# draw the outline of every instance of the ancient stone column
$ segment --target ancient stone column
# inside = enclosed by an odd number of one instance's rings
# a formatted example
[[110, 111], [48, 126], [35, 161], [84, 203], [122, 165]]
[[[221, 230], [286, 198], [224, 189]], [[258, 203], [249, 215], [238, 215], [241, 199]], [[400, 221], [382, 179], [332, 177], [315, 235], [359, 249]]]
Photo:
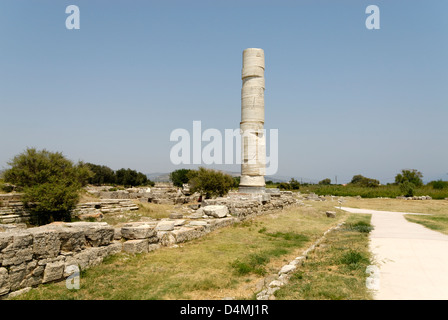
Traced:
[[239, 192], [263, 193], [265, 189], [265, 179], [264, 179], [266, 163], [266, 145], [264, 133], [264, 92], [265, 88], [264, 71], [265, 67], [264, 56], [264, 50], [256, 48], [249, 48], [243, 51], [242, 83], [241, 100], [241, 121], [240, 125], [241, 133], [242, 158], [241, 169], [241, 178], [239, 188]]

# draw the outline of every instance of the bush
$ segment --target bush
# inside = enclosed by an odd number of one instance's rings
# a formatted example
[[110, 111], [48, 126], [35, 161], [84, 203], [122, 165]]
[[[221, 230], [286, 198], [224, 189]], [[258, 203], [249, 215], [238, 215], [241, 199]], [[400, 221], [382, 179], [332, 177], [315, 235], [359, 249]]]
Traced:
[[404, 182], [399, 184], [400, 190], [403, 194], [406, 197], [410, 197], [414, 196], [415, 192], [415, 185], [412, 183], [408, 181], [404, 181]]
[[205, 196], [205, 198], [209, 198], [219, 196], [223, 196], [229, 192], [232, 187], [234, 183], [232, 176], [210, 169], [206, 169], [201, 167], [197, 170], [191, 170], [188, 174], [190, 189], [191, 192], [198, 192]]
[[285, 182], [282, 182], [278, 184], [278, 188], [281, 190], [290, 190], [292, 189], [289, 183]]
[[320, 183], [317, 184], [322, 185], [330, 185], [331, 183], [331, 179], [327, 178], [325, 179], [324, 179], [318, 182]]
[[292, 177], [289, 183], [290, 186], [292, 190], [299, 190], [300, 188], [300, 183], [296, 180], [293, 178]]
[[354, 175], [352, 179], [350, 183], [350, 184], [362, 187], [377, 187], [381, 184], [380, 183], [378, 180], [365, 177], [361, 175]]
[[80, 189], [85, 185], [92, 174], [86, 166], [82, 163], [75, 165], [58, 152], [54, 153], [46, 150], [38, 151], [33, 148], [29, 148], [24, 152], [16, 156], [7, 164], [12, 167], [4, 172], [4, 180], [13, 184], [20, 190], [24, 192], [23, 201], [25, 206], [31, 211], [31, 222], [39, 225], [59, 220], [70, 221], [70, 213], [75, 207], [78, 202]]
[[436, 181], [431, 181], [431, 182], [427, 184], [433, 187], [431, 188], [438, 190], [442, 190], [446, 188], [448, 188], [448, 181], [442, 181], [441, 179]]

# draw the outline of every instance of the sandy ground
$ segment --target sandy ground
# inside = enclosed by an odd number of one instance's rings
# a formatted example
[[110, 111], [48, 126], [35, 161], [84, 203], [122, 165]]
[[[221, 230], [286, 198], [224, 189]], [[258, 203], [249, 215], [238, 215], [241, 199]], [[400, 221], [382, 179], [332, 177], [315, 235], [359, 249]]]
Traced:
[[374, 256], [375, 262], [379, 269], [379, 278], [377, 277], [375, 285], [375, 300], [448, 300], [448, 236], [432, 230], [418, 224], [409, 222], [405, 219], [404, 214], [420, 214], [371, 210], [367, 209], [357, 209], [342, 207], [341, 209], [350, 212], [372, 214], [371, 224], [375, 227], [370, 236], [370, 249]]

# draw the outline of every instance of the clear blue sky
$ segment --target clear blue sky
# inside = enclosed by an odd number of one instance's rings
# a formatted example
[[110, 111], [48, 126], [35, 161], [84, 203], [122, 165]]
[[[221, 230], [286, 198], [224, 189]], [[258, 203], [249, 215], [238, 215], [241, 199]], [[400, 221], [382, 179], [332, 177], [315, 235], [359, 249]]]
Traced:
[[[7, 161], [27, 147], [63, 152], [69, 159], [104, 164], [114, 169], [127, 167], [147, 173], [171, 171], [178, 168], [171, 164], [169, 154], [174, 143], [169, 141], [170, 132], [177, 128], [191, 129], [193, 120], [201, 120], [203, 128], [239, 128], [242, 50], [251, 47], [263, 48], [266, 56], [265, 129], [279, 129], [279, 175], [318, 180], [338, 176], [338, 183], [348, 182], [356, 174], [378, 179], [383, 183], [390, 182], [402, 168], [415, 168], [422, 172], [426, 181], [439, 178], [448, 179], [448, 61], [448, 2], [399, 0], [307, 1], [127, 1], [71, 0], [33, 1], [1, 0], [0, 5], [0, 168], [7, 168]], [[80, 6], [81, 30], [67, 30], [65, 8], [72, 4]], [[371, 3], [380, 7], [380, 30], [367, 30], [365, 9]], [[238, 171], [240, 167], [222, 165], [220, 169]]]

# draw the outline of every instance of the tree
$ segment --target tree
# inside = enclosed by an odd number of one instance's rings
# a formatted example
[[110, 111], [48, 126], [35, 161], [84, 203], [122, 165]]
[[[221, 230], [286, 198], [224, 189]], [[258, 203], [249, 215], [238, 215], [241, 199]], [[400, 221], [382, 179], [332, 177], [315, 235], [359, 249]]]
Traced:
[[106, 166], [102, 165], [98, 165], [90, 163], [86, 163], [86, 166], [91, 170], [89, 171], [93, 172], [93, 176], [88, 180], [88, 183], [94, 185], [115, 184], [116, 182], [116, 176], [114, 170]]
[[8, 164], [12, 167], [4, 172], [4, 180], [13, 184], [24, 193], [22, 200], [24, 204], [31, 212], [31, 222], [39, 225], [59, 220], [67, 221], [71, 221], [71, 212], [75, 207], [79, 200], [79, 192], [82, 187], [87, 184], [87, 180], [93, 175], [88, 168], [82, 163], [75, 165], [69, 160], [64, 157], [62, 153], [43, 150], [39, 151], [34, 148], [28, 148], [22, 153], [14, 157]]
[[403, 182], [407, 181], [413, 184], [414, 186], [419, 187], [423, 185], [423, 181], [422, 180], [423, 176], [421, 172], [420, 172], [415, 169], [403, 169], [400, 173], [396, 175], [395, 179], [395, 183], [398, 184], [405, 183]]
[[292, 177], [289, 183], [290, 186], [292, 190], [299, 190], [300, 188], [300, 183], [296, 180], [293, 178]]
[[327, 178], [325, 179], [324, 179], [318, 182], [320, 183], [317, 184], [322, 185], [330, 185], [331, 183], [331, 179]]
[[127, 169], [121, 168], [123, 169], [120, 169], [115, 172], [116, 178], [116, 183], [120, 185], [134, 187], [134, 186], [149, 185], [155, 185], [152, 181], [148, 179], [146, 175], [140, 172], [134, 171], [136, 170]]
[[365, 177], [361, 175], [354, 175], [350, 183], [351, 184], [362, 187], [375, 187], [379, 186], [380, 182], [378, 180]]
[[189, 181], [188, 174], [191, 170], [187, 169], [179, 169], [170, 173], [170, 179], [174, 186], [181, 187]]
[[205, 195], [205, 198], [209, 198], [219, 196], [223, 196], [228, 193], [232, 186], [234, 182], [232, 176], [223, 173], [218, 171], [201, 167], [197, 170], [190, 170], [187, 175], [189, 179], [190, 189], [191, 192], [198, 192], [202, 195]]

